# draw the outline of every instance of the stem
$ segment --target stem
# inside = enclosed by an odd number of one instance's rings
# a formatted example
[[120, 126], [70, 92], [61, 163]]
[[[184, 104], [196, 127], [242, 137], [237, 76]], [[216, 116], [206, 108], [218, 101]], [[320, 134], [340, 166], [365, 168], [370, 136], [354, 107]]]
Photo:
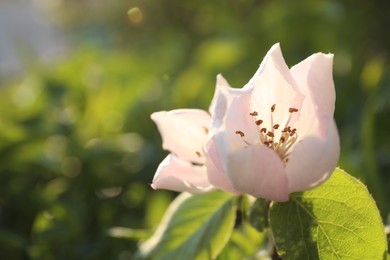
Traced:
[[271, 259], [274, 260], [283, 260], [277, 253], [276, 249], [274, 246], [273, 251], [271, 255]]

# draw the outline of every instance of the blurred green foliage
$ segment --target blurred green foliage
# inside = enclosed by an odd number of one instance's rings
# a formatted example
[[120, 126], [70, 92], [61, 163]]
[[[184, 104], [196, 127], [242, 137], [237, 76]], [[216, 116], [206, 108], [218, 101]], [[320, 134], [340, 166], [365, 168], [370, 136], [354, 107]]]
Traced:
[[150, 114], [155, 111], [186, 107], [207, 109], [213, 93], [216, 75], [221, 72], [233, 86], [240, 87], [248, 81], [271, 45], [280, 41], [287, 64], [293, 65], [314, 52], [335, 53], [334, 74], [337, 94], [336, 119], [340, 131], [342, 147], [340, 166], [364, 181], [377, 201], [383, 217], [387, 217], [390, 207], [390, 75], [389, 65], [390, 35], [386, 32], [390, 25], [389, 2], [382, 0], [356, 2], [327, 0], [273, 1], [244, 0], [230, 1], [160, 1], [140, 0], [107, 2], [73, 0], [58, 2], [49, 13], [70, 32], [72, 51], [55, 64], [49, 66], [31, 62], [27, 64], [28, 72], [16, 79], [1, 81], [0, 96], [0, 254], [3, 259], [130, 259], [137, 247], [138, 239], [148, 237], [156, 226], [174, 194], [166, 191], [152, 191], [149, 185], [158, 164], [164, 156], [158, 131], [150, 119]]

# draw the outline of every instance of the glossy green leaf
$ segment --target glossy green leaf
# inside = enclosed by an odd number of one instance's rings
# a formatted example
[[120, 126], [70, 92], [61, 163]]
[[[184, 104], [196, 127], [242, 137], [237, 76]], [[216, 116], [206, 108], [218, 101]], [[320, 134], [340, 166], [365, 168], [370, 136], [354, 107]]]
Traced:
[[386, 259], [386, 240], [383, 223], [374, 201], [365, 186], [359, 181], [340, 169], [336, 169], [330, 179], [322, 185], [309, 191], [291, 194], [289, 201], [284, 203], [273, 203], [270, 212], [270, 223], [278, 253], [285, 259]]
[[233, 230], [235, 221], [236, 207], [236, 198], [229, 194], [219, 191], [209, 193], [200, 195], [191, 195], [184, 193], [176, 198], [174, 202], [169, 207], [159, 227], [151, 238], [141, 245], [139, 253], [139, 258], [156, 259], [212, 259], [216, 258], [228, 241]]

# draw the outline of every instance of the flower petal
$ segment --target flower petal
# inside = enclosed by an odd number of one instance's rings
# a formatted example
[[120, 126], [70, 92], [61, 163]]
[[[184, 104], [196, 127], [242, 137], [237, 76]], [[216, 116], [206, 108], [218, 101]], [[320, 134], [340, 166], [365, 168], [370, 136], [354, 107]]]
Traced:
[[333, 79], [333, 54], [316, 53], [291, 68], [291, 72], [300, 90], [306, 97], [310, 97], [313, 104], [318, 107], [320, 114], [324, 114], [333, 115], [335, 107], [335, 89]]
[[339, 138], [336, 126], [334, 120], [331, 119], [326, 122], [321, 122], [321, 135], [315, 136], [309, 136], [304, 138], [298, 143], [294, 147], [289, 158], [289, 161], [286, 165], [286, 170], [288, 178], [289, 192], [301, 191], [313, 188], [319, 185], [329, 178], [336, 166], [338, 161], [340, 150]]
[[208, 128], [211, 120], [209, 114], [205, 111], [197, 109], [179, 109], [167, 112], [165, 111], [156, 112], [151, 115], [152, 120], [156, 123], [163, 139], [163, 148], [170, 151], [176, 155], [181, 159], [186, 161], [198, 163], [204, 163], [204, 158], [197, 155], [197, 153], [202, 151], [202, 147], [206, 141]]
[[216, 87], [213, 99], [212, 100], [209, 109], [210, 114], [214, 114], [212, 113], [216, 110], [220, 110], [222, 107], [225, 111], [226, 110], [226, 106], [221, 106], [218, 101], [219, 95], [222, 90], [231, 88], [229, 84], [224, 77], [220, 74], [216, 76]]
[[153, 183], [151, 185], [153, 189], [164, 189], [176, 191], [180, 192], [187, 191], [191, 193], [202, 193], [207, 192], [213, 189], [213, 187], [208, 181], [206, 170], [205, 166], [195, 166], [185, 161], [183, 161], [171, 154], [170, 154], [161, 162], [159, 166], [153, 179]]
[[[270, 109], [273, 104], [276, 104], [276, 109], [273, 115], [275, 122], [282, 124], [287, 121], [289, 115], [288, 111], [289, 107], [300, 108], [303, 100], [303, 96], [300, 92], [290, 71], [284, 60], [279, 44], [274, 44], [265, 57], [258, 70], [248, 84], [253, 84], [253, 94], [252, 101], [253, 109], [259, 113], [260, 118], [268, 120], [271, 116], [271, 112]], [[271, 124], [265, 127], [272, 127]]]
[[222, 75], [218, 75], [217, 78], [216, 90], [209, 110], [212, 116], [212, 128], [219, 130], [220, 127], [225, 127], [225, 120], [227, 109], [230, 108], [232, 101], [236, 98], [241, 95], [249, 92], [248, 90], [232, 88], [230, 86], [227, 82]]
[[242, 137], [235, 132], [240, 131], [245, 133], [245, 141], [252, 142], [258, 139], [257, 127], [255, 124], [255, 120], [249, 114], [251, 112], [251, 89], [238, 89], [230, 88], [224, 78], [220, 75], [217, 76], [217, 88], [214, 97], [211, 111], [212, 117], [211, 130], [209, 135], [209, 139], [216, 135], [219, 132], [226, 131], [230, 136], [229, 140], [238, 147], [245, 145]]
[[262, 145], [258, 145], [254, 146], [250, 146], [230, 152], [227, 159], [227, 174], [234, 189], [235, 189], [243, 193], [247, 193], [255, 197], [278, 201], [287, 201], [289, 197], [288, 194], [288, 180], [284, 170], [283, 165], [278, 155], [272, 150]]
[[[225, 123], [225, 128], [219, 130], [225, 130], [228, 136], [229, 145], [236, 148], [245, 146], [246, 143], [255, 144], [259, 142], [258, 128], [255, 122], [257, 120], [251, 116], [250, 117], [250, 113], [253, 112], [251, 108], [251, 101], [252, 93], [248, 91], [249, 92], [243, 92], [233, 97], [230, 103], [229, 108], [226, 112]], [[239, 130], [243, 135], [238, 134]]]
[[333, 117], [335, 106], [335, 90], [332, 73], [333, 58], [333, 54], [326, 54], [318, 53], [312, 55], [292, 68], [291, 71], [301, 91], [305, 97], [302, 110], [300, 114], [301, 119], [295, 126], [299, 131], [302, 136], [311, 134], [313, 130], [316, 131], [316, 129], [312, 127], [312, 121], [320, 117], [329, 119]]
[[205, 147], [206, 161], [206, 165], [208, 177], [209, 182], [214, 186], [227, 192], [235, 194], [241, 193], [237, 191], [231, 185], [229, 180], [224, 171], [223, 165], [217, 150], [216, 147], [215, 136], [206, 143]]

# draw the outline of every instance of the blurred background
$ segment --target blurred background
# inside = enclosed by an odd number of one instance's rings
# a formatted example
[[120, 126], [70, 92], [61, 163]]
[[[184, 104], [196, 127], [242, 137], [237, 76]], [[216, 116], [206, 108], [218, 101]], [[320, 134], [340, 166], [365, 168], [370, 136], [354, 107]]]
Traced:
[[390, 72], [389, 62], [390, 42], [390, 2], [385, 0], [357, 1], [318, 0], [277, 1], [244, 0], [226, 1], [218, 0], [178, 1], [125, 0], [109, 1], [82, 0], [0, 0], [0, 255], [2, 259], [130, 259], [136, 250], [139, 239], [147, 238], [158, 224], [165, 209], [176, 193], [152, 190], [149, 185], [158, 164], [165, 156], [157, 129], [150, 119], [151, 112], [185, 107], [207, 109], [213, 94], [216, 74], [222, 73], [234, 87], [242, 87], [253, 74], [267, 51], [276, 42], [280, 42], [287, 63], [290, 67], [315, 52], [335, 53], [334, 78], [337, 92], [336, 119], [340, 131], [342, 152], [339, 165], [366, 183], [370, 192], [377, 202], [384, 220], [388, 222], [390, 187]]

